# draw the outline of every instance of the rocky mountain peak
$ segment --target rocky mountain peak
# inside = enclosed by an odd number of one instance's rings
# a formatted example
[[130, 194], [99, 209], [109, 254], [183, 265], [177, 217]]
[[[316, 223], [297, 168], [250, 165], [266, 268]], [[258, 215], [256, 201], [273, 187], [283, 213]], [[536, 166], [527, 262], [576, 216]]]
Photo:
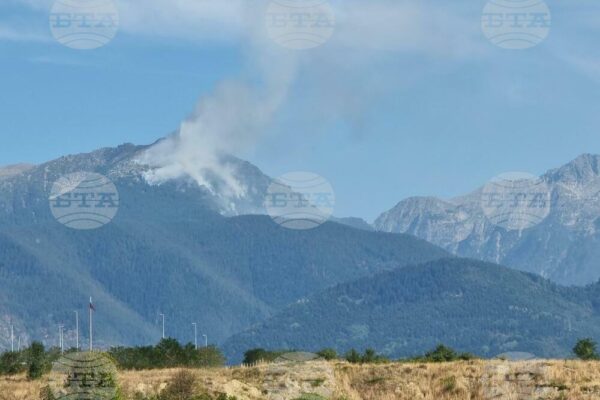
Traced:
[[581, 184], [585, 184], [597, 179], [600, 175], [600, 155], [586, 154], [582, 154], [572, 161], [559, 168], [551, 170], [546, 174], [546, 176], [550, 182], [573, 182]]

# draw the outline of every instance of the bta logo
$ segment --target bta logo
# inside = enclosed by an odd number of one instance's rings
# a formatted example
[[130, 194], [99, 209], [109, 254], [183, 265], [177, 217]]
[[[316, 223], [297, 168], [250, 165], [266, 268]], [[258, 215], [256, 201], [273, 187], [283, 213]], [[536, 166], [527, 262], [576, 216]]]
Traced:
[[489, 28], [500, 28], [504, 27], [513, 28], [551, 28], [551, 19], [549, 13], [524, 13], [511, 12], [507, 13], [484, 13], [484, 21], [487, 20], [487, 24], [485, 26]]
[[333, 20], [328, 13], [291, 12], [293, 13], [269, 13], [268, 16], [271, 21], [271, 27], [276, 28], [285, 28], [289, 27], [295, 29], [303, 28], [312, 29], [333, 29], [335, 25]]
[[551, 15], [550, 10], [543, 0], [490, 0], [486, 5], [482, 14], [482, 29], [484, 34], [494, 45], [506, 49], [517, 49], [521, 50], [533, 47], [541, 43], [548, 37], [551, 23]]
[[292, 172], [281, 176], [272, 182], [267, 191], [265, 199], [265, 207], [268, 213], [277, 224], [290, 229], [312, 229], [327, 221], [333, 213], [335, 204], [335, 195], [331, 184], [324, 178], [319, 175], [309, 172]]
[[96, 173], [80, 172], [67, 175], [62, 177], [54, 183], [49, 200], [51, 212], [58, 222], [70, 228], [86, 230], [97, 229], [111, 222], [118, 212], [119, 204], [119, 194], [115, 185], [108, 178]]
[[499, 175], [486, 184], [481, 191], [481, 207], [488, 220], [495, 225], [502, 227], [508, 230], [523, 230], [539, 224], [547, 218], [551, 211], [552, 192], [544, 180], [528, 173], [514, 172]]
[[323, 45], [332, 37], [335, 29], [335, 12], [327, 0], [272, 0], [265, 14], [266, 25], [268, 33], [272, 40], [281, 46], [291, 49], [300, 50], [311, 49]]
[[494, 207], [499, 208], [501, 207], [543, 209], [549, 206], [548, 192], [530, 193], [521, 192], [523, 193], [510, 193], [506, 194], [500, 193], [486, 193], [487, 201], [485, 206], [490, 208]]
[[115, 0], [56, 0], [50, 14], [50, 29], [55, 39], [60, 43], [68, 47], [79, 50], [89, 50], [101, 47], [109, 43], [117, 34], [119, 27], [119, 13]]
[[293, 207], [298, 208], [315, 207], [319, 208], [320, 207], [332, 208], [334, 206], [333, 195], [332, 193], [313, 193], [309, 194], [293, 193], [270, 193], [271, 201], [270, 203], [271, 207]]
[[118, 208], [118, 193], [96, 193], [92, 192], [86, 193], [79, 192], [77, 193], [67, 193], [56, 197], [53, 201], [52, 207], [61, 208], [69, 208], [73, 207], [84, 208]]
[[77, 28], [98, 29], [102, 29], [117, 28], [119, 19], [117, 14], [111, 13], [100, 13], [96, 14], [92, 13], [54, 13], [52, 16], [52, 28], [64, 29], [73, 27]]

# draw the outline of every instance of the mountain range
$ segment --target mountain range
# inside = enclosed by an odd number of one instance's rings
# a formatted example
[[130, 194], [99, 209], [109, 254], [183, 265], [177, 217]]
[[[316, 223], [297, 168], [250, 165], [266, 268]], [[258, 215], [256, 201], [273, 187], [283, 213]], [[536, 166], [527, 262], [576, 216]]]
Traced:
[[[135, 161], [146, 146], [123, 145], [117, 148], [61, 158], [35, 167], [10, 168], [0, 182], [0, 346], [9, 347], [9, 325], [14, 324], [16, 334], [25, 340], [42, 339], [49, 345], [57, 345], [58, 324], [65, 324], [67, 346], [74, 343], [74, 311], [86, 316], [88, 299], [91, 295], [96, 306], [95, 337], [98, 346], [155, 342], [160, 338], [159, 313], [166, 316], [167, 335], [186, 341], [193, 339], [191, 322], [195, 322], [211, 343], [220, 343], [230, 336], [274, 314], [287, 305], [330, 286], [401, 266], [448, 256], [447, 252], [412, 236], [365, 231], [330, 222], [308, 232], [283, 229], [268, 217], [259, 215], [228, 216], [232, 210], [253, 210], [262, 204], [270, 179], [249, 163], [229, 158], [251, 195], [228, 201], [187, 179], [172, 180], [160, 185], [149, 185], [143, 178], [146, 168]], [[62, 176], [77, 171], [93, 171], [111, 178], [119, 190], [120, 207], [113, 221], [99, 229], [89, 231], [69, 229], [56, 221], [50, 212], [49, 197], [53, 182]]]
[[375, 220], [374, 227], [379, 231], [412, 234], [439, 246], [458, 256], [474, 258], [502, 264], [524, 271], [535, 273], [564, 285], [584, 285], [597, 282], [600, 276], [600, 156], [585, 154], [559, 168], [551, 170], [541, 176], [540, 180], [547, 189], [549, 198], [548, 213], [542, 221], [526, 229], [511, 229], [495, 224], [486, 214], [482, 204], [483, 186], [466, 195], [447, 200], [431, 197], [414, 197], [403, 200], [390, 210], [382, 214]]
[[[140, 161], [151, 146], [124, 145], [83, 154], [67, 156], [39, 165], [19, 165], [0, 169], [0, 348], [10, 348], [10, 324], [25, 342], [40, 338], [48, 345], [58, 344], [58, 324], [65, 324], [66, 345], [74, 345], [74, 310], [84, 319], [90, 295], [95, 303], [95, 340], [98, 347], [152, 343], [161, 338], [160, 313], [166, 317], [166, 334], [185, 342], [193, 339], [192, 321], [216, 344], [222, 344], [231, 360], [239, 360], [242, 352], [252, 347], [316, 349], [326, 345], [340, 349], [371, 346], [391, 356], [412, 355], [441, 341], [484, 355], [510, 351], [524, 351], [546, 356], [566, 355], [576, 336], [600, 337], [596, 312], [600, 286], [566, 288], [550, 282], [586, 284], [595, 281], [596, 223], [600, 207], [586, 201], [599, 191], [598, 156], [583, 156], [566, 166], [545, 174], [542, 179], [552, 188], [553, 203], [559, 204], [540, 225], [516, 232], [493, 225], [479, 208], [477, 193], [448, 201], [431, 198], [409, 198], [377, 219], [373, 227], [359, 218], [336, 218], [314, 229], [302, 231], [284, 229], [264, 214], [263, 202], [273, 179], [248, 162], [226, 155], [221, 160], [245, 187], [243, 196], [223, 196], [218, 175], [211, 176], [210, 189], [185, 176], [151, 184], [146, 178], [151, 168]], [[111, 179], [119, 191], [119, 211], [112, 222], [96, 230], [71, 230], [54, 219], [49, 204], [53, 183], [63, 176], [82, 171], [99, 173]], [[456, 256], [463, 256], [501, 263], [539, 276]], [[87, 329], [82, 329], [82, 344], [87, 340]]]

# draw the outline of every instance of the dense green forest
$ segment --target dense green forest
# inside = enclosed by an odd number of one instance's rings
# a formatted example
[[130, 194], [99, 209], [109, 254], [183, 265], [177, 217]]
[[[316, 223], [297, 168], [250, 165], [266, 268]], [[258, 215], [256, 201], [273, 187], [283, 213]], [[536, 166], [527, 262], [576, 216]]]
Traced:
[[[402, 266], [448, 256], [444, 250], [411, 236], [369, 232], [334, 223], [327, 223], [308, 232], [283, 229], [266, 216], [224, 217], [214, 210], [214, 206], [200, 188], [174, 182], [158, 186], [150, 186], [134, 173], [113, 178], [120, 194], [120, 210], [112, 223], [94, 231], [76, 231], [65, 228], [51, 216], [48, 201], [49, 182], [65, 173], [84, 170], [110, 175], [111, 168], [122, 168], [121, 161], [133, 156], [138, 149], [129, 145], [88, 155], [73, 156], [53, 161], [11, 181], [0, 181], [0, 288], [0, 310], [30, 341], [45, 338], [59, 324], [67, 324], [66, 339], [74, 342], [73, 322], [73, 309], [85, 316], [88, 298], [92, 296], [97, 304], [95, 338], [101, 347], [150, 343], [160, 337], [159, 313], [167, 314], [167, 334], [183, 342], [190, 340], [193, 322], [197, 323], [215, 344], [271, 316], [289, 304], [331, 286]], [[243, 166], [257, 180], [266, 179], [251, 167]], [[0, 348], [9, 348], [6, 335], [0, 335]]]
[[271, 319], [227, 341], [223, 347], [226, 355], [232, 357], [251, 347], [317, 349], [329, 347], [342, 354], [352, 348], [374, 347], [390, 358], [413, 357], [435, 346], [440, 342], [485, 357], [493, 357], [504, 352], [528, 352], [540, 357], [568, 357], [571, 353], [571, 345], [580, 337], [600, 338], [600, 311], [598, 300], [599, 284], [584, 288], [558, 286], [540, 277], [488, 263], [465, 259], [451, 258], [403, 268], [336, 286], [289, 307]]

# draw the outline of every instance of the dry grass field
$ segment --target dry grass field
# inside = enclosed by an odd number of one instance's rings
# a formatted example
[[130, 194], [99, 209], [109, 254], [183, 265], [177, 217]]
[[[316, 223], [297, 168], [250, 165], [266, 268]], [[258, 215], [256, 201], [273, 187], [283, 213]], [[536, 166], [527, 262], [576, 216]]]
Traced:
[[[300, 364], [271, 364], [248, 368], [230, 368], [190, 371], [197, 377], [197, 393], [226, 393], [240, 400], [294, 400], [305, 394], [317, 394], [323, 398], [334, 400], [485, 400], [489, 399], [514, 400], [585, 400], [600, 399], [600, 362], [562, 361], [530, 361], [526, 362], [474, 361], [440, 364], [399, 363], [364, 365], [356, 365], [343, 362], [331, 362], [317, 361]], [[131, 399], [149, 397], [163, 390], [178, 370], [126, 371], [120, 373], [119, 380], [126, 398]], [[22, 375], [0, 378], [0, 400], [37, 400], [44, 381], [30, 382]]]

